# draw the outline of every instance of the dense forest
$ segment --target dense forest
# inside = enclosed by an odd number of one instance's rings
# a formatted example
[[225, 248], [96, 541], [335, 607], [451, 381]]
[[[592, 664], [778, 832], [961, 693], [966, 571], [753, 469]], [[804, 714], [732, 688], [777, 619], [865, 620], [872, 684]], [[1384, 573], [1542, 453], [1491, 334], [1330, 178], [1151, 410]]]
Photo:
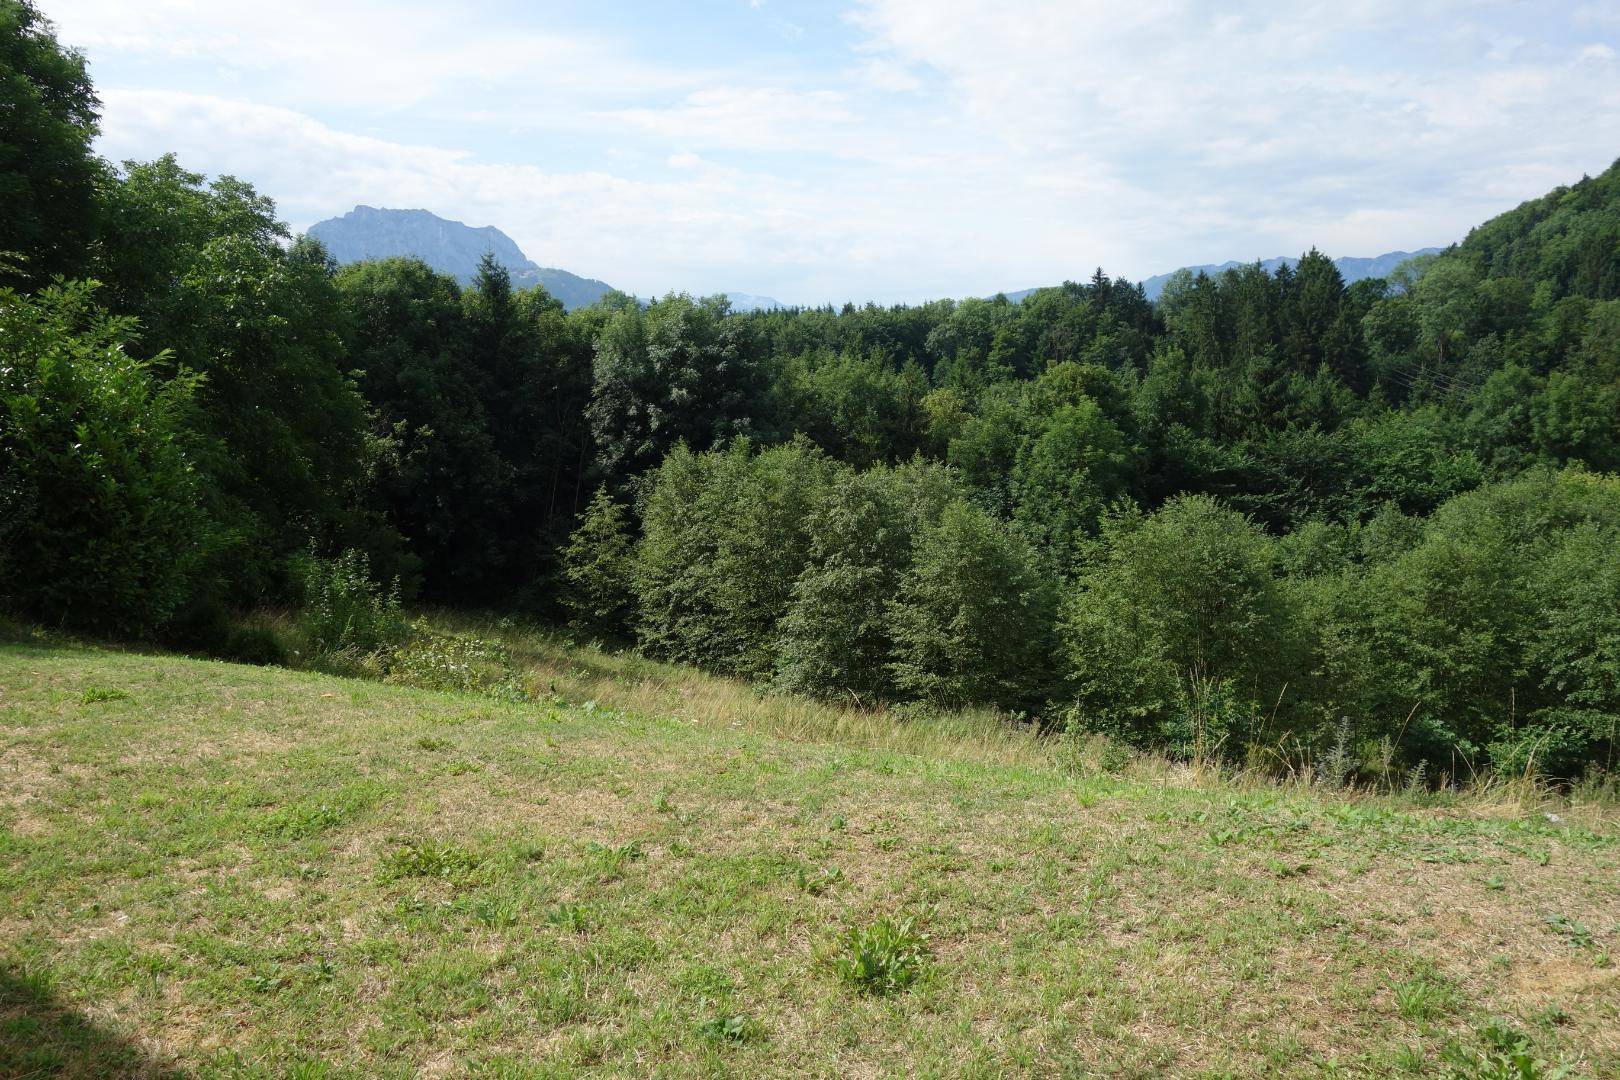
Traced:
[[84, 64], [25, 0], [0, 1], [0, 604], [51, 628], [231, 655], [235, 622], [254, 609], [302, 604], [311, 562], [336, 560], [410, 602], [507, 611], [787, 691], [907, 710], [989, 706], [1056, 731], [1093, 731], [1172, 753], [1433, 777], [1494, 769], [1569, 777], [1614, 765], [1620, 699], [1620, 164], [1488, 221], [1451, 249], [1350, 287], [1316, 250], [1293, 268], [1176, 276], [1158, 301], [1104, 272], [1023, 298], [731, 313], [724, 298], [671, 295], [646, 305], [619, 293], [573, 313], [488, 260], [470, 288], [409, 259], [336, 266], [316, 241], [290, 235], [270, 200], [239, 180], [194, 174], [173, 158], [112, 164], [94, 155], [99, 105]]

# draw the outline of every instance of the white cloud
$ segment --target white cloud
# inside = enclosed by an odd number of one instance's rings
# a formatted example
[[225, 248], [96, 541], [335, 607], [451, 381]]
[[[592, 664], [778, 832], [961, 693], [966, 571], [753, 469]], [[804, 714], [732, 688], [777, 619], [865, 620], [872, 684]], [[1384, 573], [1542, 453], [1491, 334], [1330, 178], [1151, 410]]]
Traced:
[[[68, 42], [86, 46], [106, 104], [104, 153], [144, 158], [175, 149], [190, 169], [237, 173], [277, 199], [295, 226], [365, 203], [425, 208], [510, 232], [533, 257], [637, 291], [735, 289], [806, 301], [985, 293], [1086, 275], [1096, 266], [1138, 277], [1186, 263], [1297, 253], [1309, 245], [1360, 256], [1452, 240], [1489, 215], [1607, 164], [1620, 147], [1619, 21], [1610, 4], [1535, 12], [1508, 0], [1307, 0], [1285, 7], [1253, 0], [1035, 0], [1012, 9], [998, 0], [848, 0], [835, 49], [822, 21], [793, 13], [807, 37], [766, 63], [745, 38], [661, 38], [662, 24], [638, 28], [576, 18], [570, 28], [520, 12], [377, 0], [289, 0], [279, 5], [188, 0], [42, 0]], [[762, 41], [772, 35], [775, 7], [760, 21], [736, 9]]]
[[[1086, 173], [1101, 190], [1151, 192], [1137, 247], [1120, 264], [1139, 272], [1184, 261], [1291, 252], [1315, 241], [1356, 255], [1459, 238], [1469, 225], [1502, 208], [1500, 177], [1553, 174], [1572, 179], [1584, 169], [1601, 168], [1620, 145], [1620, 84], [1602, 65], [1573, 63], [1569, 51], [1544, 42], [1516, 42], [1494, 29], [1493, 15], [1512, 15], [1511, 4], [1362, 2], [1208, 5], [1190, 0], [1139, 0], [1130, 4], [1044, 0], [1010, 12], [1002, 5], [970, 0], [864, 0], [852, 17], [880, 61], [943, 76], [960, 116], [986, 151], [1006, 155], [1008, 174]], [[1074, 239], [1116, 209], [1139, 210], [1129, 204], [1093, 212]], [[1582, 51], [1581, 60], [1601, 59], [1602, 45]]]
[[829, 90], [801, 92], [769, 87], [756, 88], [721, 86], [694, 91], [672, 106], [613, 110], [595, 114], [595, 119], [607, 121], [678, 143], [739, 147], [755, 150], [818, 147], [831, 150], [857, 120], [847, 106], [845, 94]]
[[292, 110], [176, 91], [107, 91], [107, 119], [99, 150], [113, 159], [148, 157], [154, 144], [176, 151], [183, 164], [251, 179], [260, 190], [277, 198], [280, 212], [297, 229], [356, 203], [426, 209], [473, 225], [496, 224], [513, 237], [530, 257], [648, 295], [681, 288], [702, 292], [806, 280], [805, 268], [842, 267], [846, 276], [828, 275], [810, 299], [865, 297], [865, 292], [844, 292], [849, 281], [903, 280], [913, 254], [934, 241], [925, 234], [897, 245], [901, 231], [881, 229], [881, 208], [856, 208], [837, 220], [827, 219], [821, 191], [781, 178], [716, 167], [693, 154], [675, 155], [683, 176], [674, 181], [639, 181], [602, 172], [557, 173], [530, 166], [482, 162], [466, 151], [410, 145], [344, 132]]
[[493, 97], [512, 111], [554, 100], [557, 95], [619, 100], [691, 86], [695, 74], [634, 60], [609, 36], [551, 32], [526, 26], [503, 25], [454, 5], [405, 0], [283, 0], [275, 4], [206, 0], [47, 0], [47, 9], [65, 40], [85, 47], [93, 55], [127, 55], [212, 62], [219, 75], [253, 79], [260, 92], [280, 104], [372, 108], [395, 113], [429, 104]]

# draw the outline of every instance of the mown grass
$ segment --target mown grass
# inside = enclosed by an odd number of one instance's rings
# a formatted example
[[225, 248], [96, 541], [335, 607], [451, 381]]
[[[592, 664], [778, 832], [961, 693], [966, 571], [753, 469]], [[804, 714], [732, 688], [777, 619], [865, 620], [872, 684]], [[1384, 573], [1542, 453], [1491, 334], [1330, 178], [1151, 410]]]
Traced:
[[1620, 940], [1620, 827], [1599, 812], [1547, 814], [1504, 799], [1429, 808], [1215, 776], [1143, 761], [1111, 763], [983, 716], [927, 723], [762, 696], [737, 684], [512, 633], [509, 642], [539, 702], [502, 702], [273, 669], [37, 643], [0, 646], [0, 1075], [694, 1075], [1470, 1075], [1514, 1032], [1545, 1062], [1592, 1078], [1620, 1074], [1620, 987], [1610, 955]]

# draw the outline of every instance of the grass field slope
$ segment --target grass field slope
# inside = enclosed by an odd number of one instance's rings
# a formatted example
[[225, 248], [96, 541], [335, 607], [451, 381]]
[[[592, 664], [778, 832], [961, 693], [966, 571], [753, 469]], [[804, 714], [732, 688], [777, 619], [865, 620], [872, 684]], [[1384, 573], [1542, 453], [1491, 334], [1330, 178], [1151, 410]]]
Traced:
[[1249, 783], [1006, 731], [839, 719], [682, 670], [545, 647], [517, 649], [536, 701], [515, 703], [294, 672], [25, 640], [0, 647], [0, 1075], [531, 1076], [613, 1075], [1000, 1076], [1620, 1076], [1620, 828], [1597, 810], [1328, 793], [1307, 786]]

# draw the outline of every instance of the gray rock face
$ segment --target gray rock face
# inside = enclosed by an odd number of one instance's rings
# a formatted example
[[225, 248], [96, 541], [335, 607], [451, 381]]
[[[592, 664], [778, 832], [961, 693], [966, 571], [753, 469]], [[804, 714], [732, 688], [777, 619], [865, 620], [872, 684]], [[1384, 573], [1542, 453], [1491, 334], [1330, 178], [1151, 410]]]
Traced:
[[591, 305], [613, 288], [598, 280], [584, 278], [564, 270], [539, 266], [527, 257], [511, 238], [493, 226], [477, 228], [442, 218], [426, 210], [402, 210], [357, 206], [352, 212], [312, 225], [307, 234], [321, 241], [339, 264], [393, 257], [413, 257], [465, 284], [472, 281], [481, 258], [488, 252], [509, 271], [515, 288], [542, 286], [568, 309]]

